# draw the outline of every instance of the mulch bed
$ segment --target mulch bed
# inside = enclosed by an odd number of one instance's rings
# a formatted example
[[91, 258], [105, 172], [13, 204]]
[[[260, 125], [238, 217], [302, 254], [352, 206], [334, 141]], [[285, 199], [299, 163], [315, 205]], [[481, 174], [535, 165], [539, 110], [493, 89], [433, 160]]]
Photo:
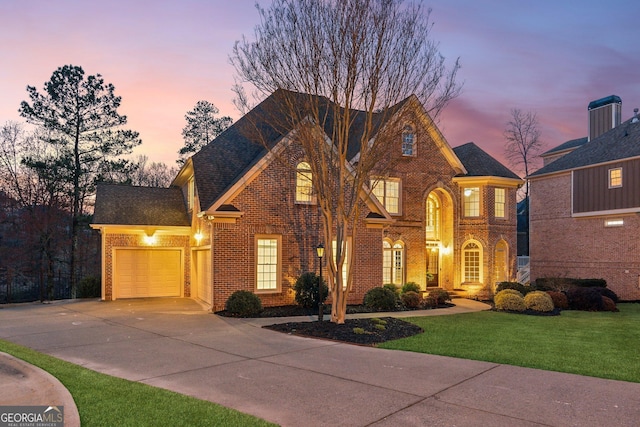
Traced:
[[[258, 314], [250, 317], [262, 318], [277, 317], [308, 316], [313, 316], [318, 314], [318, 309], [304, 308], [297, 305], [288, 305], [286, 306], [266, 307]], [[375, 312], [363, 305], [349, 305], [348, 304], [346, 314], [369, 313]], [[229, 313], [225, 310], [215, 312], [216, 315], [227, 317], [238, 317], [233, 314]], [[330, 316], [331, 312], [331, 305], [324, 305], [324, 314]], [[450, 303], [446, 303], [432, 309], [451, 307], [456, 305], [451, 303]], [[397, 311], [413, 311], [417, 309], [407, 309], [403, 307], [399, 307]], [[421, 310], [425, 308], [418, 308]]]
[[[289, 334], [309, 337], [326, 339], [363, 345], [373, 345], [386, 341], [412, 336], [424, 332], [423, 329], [416, 325], [396, 318], [385, 317], [380, 319], [347, 319], [344, 324], [336, 324], [329, 321], [317, 322], [319, 321], [307, 322], [293, 322], [264, 326], [264, 328]], [[383, 329], [375, 327], [381, 323], [380, 321], [386, 322]], [[361, 327], [361, 331], [357, 330]]]

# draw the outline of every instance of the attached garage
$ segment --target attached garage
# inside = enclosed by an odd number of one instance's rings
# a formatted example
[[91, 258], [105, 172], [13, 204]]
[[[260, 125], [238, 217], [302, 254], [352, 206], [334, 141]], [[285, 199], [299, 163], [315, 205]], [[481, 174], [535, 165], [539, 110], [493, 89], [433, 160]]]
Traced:
[[212, 303], [212, 289], [211, 266], [211, 252], [208, 248], [204, 250], [197, 250], [193, 252], [193, 257], [195, 268], [195, 279], [197, 291], [197, 298], [206, 304], [211, 305]]
[[115, 269], [114, 273], [114, 289], [116, 298], [164, 297], [181, 296], [183, 274], [182, 267], [183, 263], [182, 256], [182, 250], [178, 249], [115, 249], [114, 258]]

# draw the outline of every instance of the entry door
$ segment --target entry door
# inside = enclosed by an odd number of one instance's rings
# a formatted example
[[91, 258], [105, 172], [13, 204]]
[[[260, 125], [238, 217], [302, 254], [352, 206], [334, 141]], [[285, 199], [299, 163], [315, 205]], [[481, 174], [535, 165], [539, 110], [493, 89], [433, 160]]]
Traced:
[[207, 304], [212, 305], [212, 292], [211, 269], [211, 251], [207, 249], [208, 250], [199, 250], [194, 252], [195, 256], [196, 274], [197, 287], [198, 295], [197, 293], [198, 298]]
[[427, 275], [427, 287], [438, 287], [439, 285], [438, 277], [439, 267], [439, 249], [436, 247], [427, 248], [427, 273], [430, 273], [431, 276]]

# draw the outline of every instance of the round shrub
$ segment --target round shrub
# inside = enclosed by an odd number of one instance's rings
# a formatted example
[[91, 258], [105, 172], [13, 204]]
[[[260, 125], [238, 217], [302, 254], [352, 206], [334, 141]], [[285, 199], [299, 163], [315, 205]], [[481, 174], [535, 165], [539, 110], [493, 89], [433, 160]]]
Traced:
[[416, 292], [412, 291], [408, 291], [401, 294], [401, 300], [404, 306], [408, 308], [417, 308], [420, 306], [421, 300], [420, 294]]
[[604, 311], [618, 312], [619, 310], [617, 309], [615, 301], [610, 298], [609, 298], [605, 296], [602, 297], [603, 301]]
[[386, 287], [376, 287], [368, 290], [364, 297], [364, 305], [373, 310], [382, 311], [392, 311], [396, 309], [397, 296], [395, 292]]
[[428, 293], [428, 297], [433, 298], [435, 303], [435, 305], [442, 305], [451, 300], [451, 298], [449, 294], [446, 290], [438, 288], [432, 290]]
[[551, 298], [553, 302], [555, 308], [557, 308], [561, 310], [565, 310], [569, 308], [568, 300], [566, 295], [564, 293], [555, 291], [547, 291], [547, 293]]
[[494, 302], [496, 309], [500, 310], [513, 311], [521, 312], [525, 310], [525, 303], [523, 297], [513, 292], [509, 292], [509, 290], [504, 290], [497, 293], [494, 298]]
[[521, 295], [525, 295], [529, 292], [533, 290], [530, 286], [526, 286], [517, 282], [501, 282], [497, 285], [496, 289], [496, 293], [498, 293], [503, 290], [510, 289], [512, 289], [518, 291]]
[[589, 311], [602, 311], [604, 307], [603, 298], [598, 288], [594, 287], [572, 287], [567, 292], [567, 296], [569, 304], [569, 308], [576, 310]]
[[409, 292], [420, 293], [420, 286], [414, 282], [408, 282], [402, 286], [401, 290], [401, 294], [403, 294]]
[[[514, 289], [506, 289], [496, 292], [499, 293], [507, 294], [511, 294], [521, 297], [519, 298], [523, 298], [523, 294], [520, 292]], [[494, 298], [495, 300], [495, 297]]]
[[[318, 291], [318, 285], [320, 278], [313, 272], [309, 272], [301, 275], [296, 281], [294, 287], [295, 293], [295, 300], [297, 304], [305, 308], [318, 308], [319, 304]], [[328, 289], [323, 277], [321, 293], [322, 291], [322, 301], [326, 300], [328, 293]]]
[[241, 317], [250, 317], [259, 314], [262, 310], [262, 306], [261, 301], [258, 296], [249, 291], [243, 290], [237, 290], [226, 300], [225, 308], [229, 313]]
[[598, 289], [601, 295], [610, 299], [615, 303], [617, 304], [619, 300], [618, 296], [615, 292], [608, 288], [600, 287], [595, 288]]
[[389, 284], [384, 284], [383, 287], [393, 292], [396, 296], [397, 297], [399, 296], [400, 292], [401, 291], [399, 287], [394, 284], [388, 283]]
[[549, 312], [553, 311], [554, 307], [553, 301], [550, 296], [546, 292], [540, 291], [533, 291], [524, 296], [524, 301], [526, 309], [542, 312]]

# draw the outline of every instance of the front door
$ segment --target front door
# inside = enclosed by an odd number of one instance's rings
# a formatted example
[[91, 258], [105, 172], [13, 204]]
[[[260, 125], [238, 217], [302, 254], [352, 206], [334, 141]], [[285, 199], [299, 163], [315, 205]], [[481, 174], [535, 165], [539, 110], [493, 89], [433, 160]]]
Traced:
[[427, 269], [426, 267], [427, 274], [426, 283], [427, 281], [427, 287], [438, 287], [439, 285], [438, 277], [439, 267], [439, 248], [435, 247], [427, 247]]

